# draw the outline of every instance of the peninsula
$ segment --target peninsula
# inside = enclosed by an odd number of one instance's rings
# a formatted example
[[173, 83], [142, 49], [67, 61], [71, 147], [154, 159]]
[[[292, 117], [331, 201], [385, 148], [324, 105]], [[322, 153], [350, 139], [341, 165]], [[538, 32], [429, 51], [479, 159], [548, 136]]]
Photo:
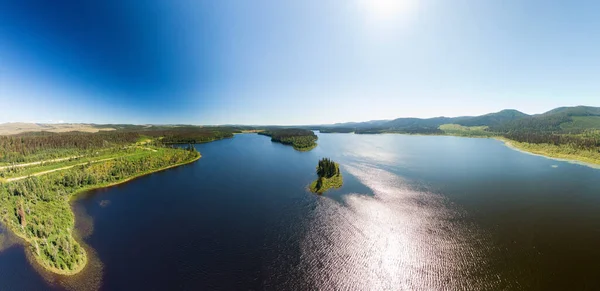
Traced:
[[339, 169], [339, 164], [327, 158], [322, 158], [324, 159], [319, 160], [316, 170], [318, 176], [317, 180], [313, 181], [309, 187], [312, 192], [315, 193], [321, 194], [332, 188], [340, 188], [343, 184], [343, 178]]
[[88, 132], [68, 132], [58, 133], [46, 132], [22, 133], [14, 135], [0, 136], [0, 220], [11, 231], [26, 242], [33, 257], [43, 268], [57, 274], [72, 275], [82, 271], [88, 260], [85, 249], [78, 243], [74, 236], [75, 219], [69, 202], [79, 193], [93, 189], [116, 185], [144, 175], [196, 161], [202, 156], [193, 146], [174, 146], [170, 144], [182, 141], [204, 142], [233, 136], [234, 129], [211, 129], [196, 127], [175, 128], [163, 127], [149, 129], [145, 127], [128, 126], [110, 131]]
[[293, 148], [299, 151], [309, 151], [313, 149], [317, 146], [316, 142], [318, 138], [313, 131], [307, 129], [295, 128], [272, 128], [258, 133], [258, 134], [267, 136], [271, 137], [271, 141], [293, 146]]

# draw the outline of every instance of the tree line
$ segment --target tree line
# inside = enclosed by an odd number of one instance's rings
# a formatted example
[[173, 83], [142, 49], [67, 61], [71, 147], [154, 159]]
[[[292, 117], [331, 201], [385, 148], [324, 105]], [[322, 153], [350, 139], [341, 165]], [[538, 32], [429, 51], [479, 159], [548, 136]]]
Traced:
[[138, 133], [132, 132], [111, 131], [109, 132], [85, 133], [81, 132], [72, 132], [58, 133], [44, 132], [28, 133], [6, 136], [0, 136], [0, 162], [9, 163], [20, 163], [45, 158], [52, 158], [67, 154], [73, 154], [78, 152], [110, 147], [117, 145], [124, 145], [133, 143], [141, 137]]
[[511, 132], [504, 135], [506, 138], [520, 142], [536, 144], [548, 144], [557, 146], [562, 145], [568, 145], [576, 149], [591, 150], [600, 152], [600, 134], [587, 134], [573, 135], [548, 133], [522, 132]]
[[145, 135], [153, 137], [162, 137], [161, 141], [167, 144], [204, 143], [227, 138], [232, 138], [236, 132], [237, 133], [242, 132], [236, 128], [222, 127], [180, 127], [176, 128], [165, 129], [142, 132]]

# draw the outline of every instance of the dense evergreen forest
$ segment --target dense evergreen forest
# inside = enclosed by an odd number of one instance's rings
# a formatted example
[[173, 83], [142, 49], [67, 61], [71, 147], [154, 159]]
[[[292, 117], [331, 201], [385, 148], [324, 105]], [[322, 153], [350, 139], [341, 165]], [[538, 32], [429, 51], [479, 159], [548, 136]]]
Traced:
[[296, 150], [303, 151], [308, 151], [312, 149], [317, 146], [316, 142], [318, 138], [313, 131], [305, 129], [293, 128], [287, 128], [283, 129], [270, 129], [257, 133], [261, 135], [269, 136], [273, 142], [277, 142], [288, 145], [292, 145]]
[[154, 145], [184, 143], [200, 143], [233, 137], [234, 133], [240, 132], [239, 129], [227, 127], [152, 127], [148, 128], [136, 126], [135, 128], [125, 128], [120, 130], [94, 133], [74, 132], [57, 133], [45, 132], [26, 133], [6, 136], [0, 136], [0, 164], [21, 163], [38, 161], [71, 156], [88, 155], [98, 150], [124, 146], [143, 141], [150, 142]]
[[111, 131], [113, 132], [84, 133], [80, 132], [52, 133], [48, 132], [27, 133], [8, 136], [0, 136], [0, 163], [20, 163], [46, 159], [56, 158], [69, 155], [76, 155], [80, 153], [98, 149], [125, 145], [135, 143], [140, 137], [139, 133]]
[[318, 161], [317, 172], [318, 177], [323, 178], [330, 178], [334, 176], [335, 175], [339, 175], [339, 169], [336, 163], [328, 158], [324, 158]]
[[232, 138], [236, 132], [240, 134], [241, 130], [233, 128], [223, 127], [179, 127], [175, 128], [160, 130], [154, 130], [143, 132], [146, 135], [154, 137], [162, 137], [161, 141], [168, 144], [195, 143], [204, 143], [227, 138]]

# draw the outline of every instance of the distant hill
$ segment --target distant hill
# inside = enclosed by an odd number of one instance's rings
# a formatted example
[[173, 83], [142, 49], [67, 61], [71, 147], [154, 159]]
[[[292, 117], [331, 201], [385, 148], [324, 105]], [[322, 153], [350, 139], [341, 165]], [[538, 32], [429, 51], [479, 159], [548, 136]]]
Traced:
[[334, 124], [333, 127], [338, 127], [351, 128], [357, 130], [368, 130], [371, 132], [379, 130], [400, 131], [404, 131], [413, 132], [421, 130], [428, 131], [432, 129], [436, 129], [445, 124], [457, 124], [465, 126], [495, 126], [518, 119], [530, 116], [517, 110], [507, 109], [499, 112], [478, 116], [449, 117], [421, 118], [400, 118], [389, 121], [382, 120], [367, 122], [351, 122], [339, 124]]
[[549, 133], [576, 133], [591, 129], [600, 129], [600, 107], [579, 106], [574, 107], [560, 107], [541, 114], [531, 116], [496, 125], [491, 130], [502, 132], [526, 132]]
[[573, 107], [562, 107], [556, 108], [545, 113], [541, 114], [542, 116], [546, 115], [563, 114], [569, 116], [600, 116], [600, 107], [580, 106], [577, 106]]
[[508, 109], [479, 116], [422, 118], [400, 118], [388, 121], [382, 120], [363, 122], [356, 122], [340, 123], [328, 126], [321, 126], [329, 132], [348, 132], [355, 131], [359, 133], [397, 132], [416, 133], [433, 133], [443, 124], [454, 124], [469, 127], [475, 126], [479, 127], [483, 126], [488, 127], [488, 131], [501, 132], [580, 132], [589, 129], [600, 129], [600, 107], [578, 106], [574, 107], [560, 107], [541, 114], [529, 115], [514, 109]]
[[465, 120], [471, 117], [458, 117], [454, 118], [444, 117], [436, 117], [434, 118], [423, 119], [417, 118], [399, 118], [386, 123], [382, 125], [382, 127], [392, 129], [418, 128], [437, 128], [443, 124], [456, 123]]
[[516, 120], [528, 117], [530, 116], [517, 110], [511, 109], [507, 109], [499, 112], [487, 114], [470, 118], [457, 122], [455, 123], [465, 126], [487, 126], [492, 127]]
[[360, 129], [367, 128], [379, 127], [388, 122], [390, 121], [388, 120], [371, 120], [373, 121], [359, 122], [354, 122], [336, 123], [332, 125], [328, 125], [327, 127], [343, 128], [356, 128]]

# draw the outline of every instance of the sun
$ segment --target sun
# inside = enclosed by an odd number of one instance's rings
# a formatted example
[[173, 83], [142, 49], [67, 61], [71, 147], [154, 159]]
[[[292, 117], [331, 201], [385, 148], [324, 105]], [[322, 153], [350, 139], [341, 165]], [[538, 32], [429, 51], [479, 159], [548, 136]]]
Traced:
[[363, 10], [370, 21], [382, 24], [391, 24], [404, 21], [411, 16], [416, 9], [417, 3], [418, 0], [358, 0], [360, 4], [360, 9]]

